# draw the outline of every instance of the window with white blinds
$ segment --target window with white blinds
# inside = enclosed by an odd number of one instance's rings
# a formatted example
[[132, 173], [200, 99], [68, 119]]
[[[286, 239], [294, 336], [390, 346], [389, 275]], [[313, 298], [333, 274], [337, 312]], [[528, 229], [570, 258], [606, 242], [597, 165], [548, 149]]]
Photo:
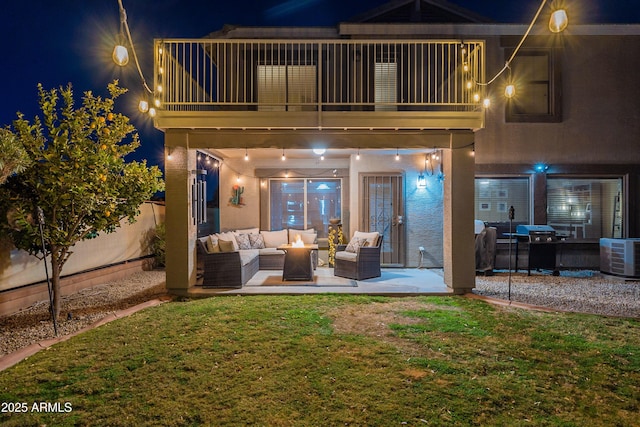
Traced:
[[305, 110], [310, 111], [315, 110], [315, 105], [317, 102], [316, 67], [311, 64], [306, 66], [287, 66], [288, 102], [289, 107], [288, 110], [293, 111]]
[[375, 62], [375, 110], [380, 111], [393, 111], [397, 110], [397, 64], [394, 62]]
[[504, 222], [509, 221], [509, 208], [513, 205], [515, 214], [514, 221], [528, 223], [530, 223], [530, 187], [529, 178], [525, 177], [516, 177], [512, 178], [475, 178], [475, 219], [481, 220], [485, 222]]
[[564, 237], [580, 239], [617, 238], [623, 237], [623, 187], [622, 178], [586, 179], [559, 178], [547, 177], [547, 223], [556, 230], [556, 234]]
[[270, 111], [284, 111], [286, 102], [286, 66], [265, 65], [258, 66], [257, 73], [258, 84], [259, 110]]
[[290, 65], [286, 66], [280, 65], [260, 65], [257, 70], [259, 111], [289, 111], [314, 110], [317, 100], [316, 65]]

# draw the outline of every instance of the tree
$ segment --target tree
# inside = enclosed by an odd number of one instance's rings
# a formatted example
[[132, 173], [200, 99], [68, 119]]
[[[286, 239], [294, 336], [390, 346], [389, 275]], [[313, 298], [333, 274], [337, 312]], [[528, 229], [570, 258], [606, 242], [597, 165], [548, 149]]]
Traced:
[[2, 185], [7, 179], [10, 176], [25, 169], [29, 163], [29, 159], [23, 146], [17, 139], [15, 134], [9, 128], [0, 128], [0, 185]]
[[[10, 177], [0, 188], [0, 227], [11, 239], [16, 247], [39, 257], [50, 256], [54, 317], [60, 314], [60, 280], [62, 269], [72, 253], [71, 249], [79, 241], [93, 237], [102, 232], [113, 232], [125, 217], [131, 224], [139, 212], [139, 206], [156, 192], [164, 189], [160, 171], [156, 166], [147, 167], [146, 162], [125, 162], [124, 157], [139, 146], [138, 134], [126, 116], [113, 111], [115, 99], [127, 91], [114, 82], [108, 85], [109, 97], [103, 98], [85, 91], [80, 108], [75, 107], [71, 85], [46, 91], [38, 84], [39, 103], [43, 118], [36, 116], [31, 124], [20, 112], [10, 132], [25, 149], [31, 165], [18, 174]], [[44, 215], [44, 252], [37, 219], [36, 209], [41, 209]]]

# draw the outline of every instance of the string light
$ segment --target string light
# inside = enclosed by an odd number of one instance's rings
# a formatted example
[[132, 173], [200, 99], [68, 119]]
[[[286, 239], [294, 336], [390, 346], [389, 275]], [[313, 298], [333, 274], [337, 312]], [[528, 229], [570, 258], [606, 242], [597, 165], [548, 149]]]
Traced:
[[138, 106], [140, 112], [145, 113], [147, 113], [149, 110], [149, 104], [147, 100], [145, 99], [141, 99]]
[[515, 88], [514, 84], [510, 83], [505, 87], [505, 96], [510, 99], [511, 97], [512, 99], [515, 95]]
[[549, 28], [551, 32], [556, 33], [562, 32], [567, 27], [568, 23], [568, 17], [566, 11], [563, 9], [556, 9], [551, 15], [549, 23]]
[[360, 160], [360, 149], [358, 148], [356, 156], [356, 160]]
[[396, 152], [395, 160], [398, 161], [400, 160], [399, 151], [398, 153], [398, 149], [397, 147]]
[[285, 151], [283, 147], [281, 160], [284, 161], [286, 160]]
[[[479, 82], [475, 83], [481, 86], [488, 86], [501, 76], [506, 70], [510, 68], [511, 63], [514, 59], [531, 31], [548, 0], [542, 0], [542, 1], [537, 11], [523, 36], [509, 58], [495, 76], [485, 83]], [[566, 11], [562, 8], [558, 8], [552, 12], [549, 23], [549, 30], [554, 33], [558, 33], [564, 30], [568, 24], [568, 19]], [[515, 95], [515, 87], [510, 80], [505, 90], [505, 96], [512, 97]], [[483, 102], [483, 106], [488, 109], [490, 102], [487, 97]]]
[[[130, 46], [133, 58], [144, 89], [148, 94], [154, 94], [148, 85], [141, 68], [133, 42], [128, 24], [126, 11], [123, 5], [122, 0], [118, 0], [120, 20], [120, 31], [116, 39], [116, 44], [112, 56], [115, 63], [120, 66], [126, 66], [129, 62], [129, 53], [126, 44]], [[138, 105], [139, 110], [143, 113], [148, 113], [151, 117], [155, 117], [156, 113], [156, 109], [150, 108], [147, 100], [143, 98]], [[160, 107], [159, 100], [156, 100], [156, 108]], [[162, 87], [159, 85], [159, 91], [162, 92]]]
[[120, 28], [119, 34], [116, 39], [116, 44], [112, 54], [112, 58], [116, 64], [120, 66], [124, 66], [128, 64], [129, 60], [129, 56], [128, 51], [125, 45], [125, 29], [127, 25], [126, 11], [125, 11], [123, 6], [121, 0], [119, 0]]
[[245, 153], [244, 160], [247, 161], [249, 160], [248, 151], [247, 147], [246, 149], [245, 147]]

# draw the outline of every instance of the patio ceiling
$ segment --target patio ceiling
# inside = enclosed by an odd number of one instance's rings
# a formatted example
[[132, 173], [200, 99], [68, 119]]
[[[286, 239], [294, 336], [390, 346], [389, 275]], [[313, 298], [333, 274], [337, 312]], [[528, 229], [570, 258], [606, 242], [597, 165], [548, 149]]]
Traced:
[[[252, 161], [257, 159], [266, 160], [272, 159], [280, 161], [282, 154], [282, 150], [275, 148], [250, 148], [246, 150], [244, 149], [219, 149], [214, 150], [226, 159], [243, 159], [246, 153]], [[320, 155], [313, 152], [313, 149], [286, 149], [285, 152], [287, 159], [299, 159], [303, 160], [314, 159], [320, 159]], [[327, 148], [324, 154], [325, 160], [329, 162], [333, 159], [348, 159], [349, 157], [358, 153], [358, 149], [333, 149]], [[360, 155], [395, 155], [396, 149], [359, 149]], [[432, 150], [425, 148], [412, 148], [410, 149], [400, 149], [399, 154], [404, 155], [423, 154]], [[324, 148], [320, 146], [316, 148]]]

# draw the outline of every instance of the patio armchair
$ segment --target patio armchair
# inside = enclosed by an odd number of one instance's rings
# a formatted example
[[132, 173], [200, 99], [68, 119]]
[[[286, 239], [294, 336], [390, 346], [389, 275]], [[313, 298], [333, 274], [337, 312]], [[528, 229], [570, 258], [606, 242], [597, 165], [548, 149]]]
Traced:
[[353, 247], [348, 250], [349, 245], [337, 245], [334, 264], [334, 275], [357, 280], [363, 280], [381, 276], [380, 257], [383, 236], [379, 235], [372, 240], [370, 238], [368, 243], [374, 243], [365, 245], [353, 244], [353, 239], [365, 240], [358, 236], [364, 234], [356, 231], [350, 245]]

